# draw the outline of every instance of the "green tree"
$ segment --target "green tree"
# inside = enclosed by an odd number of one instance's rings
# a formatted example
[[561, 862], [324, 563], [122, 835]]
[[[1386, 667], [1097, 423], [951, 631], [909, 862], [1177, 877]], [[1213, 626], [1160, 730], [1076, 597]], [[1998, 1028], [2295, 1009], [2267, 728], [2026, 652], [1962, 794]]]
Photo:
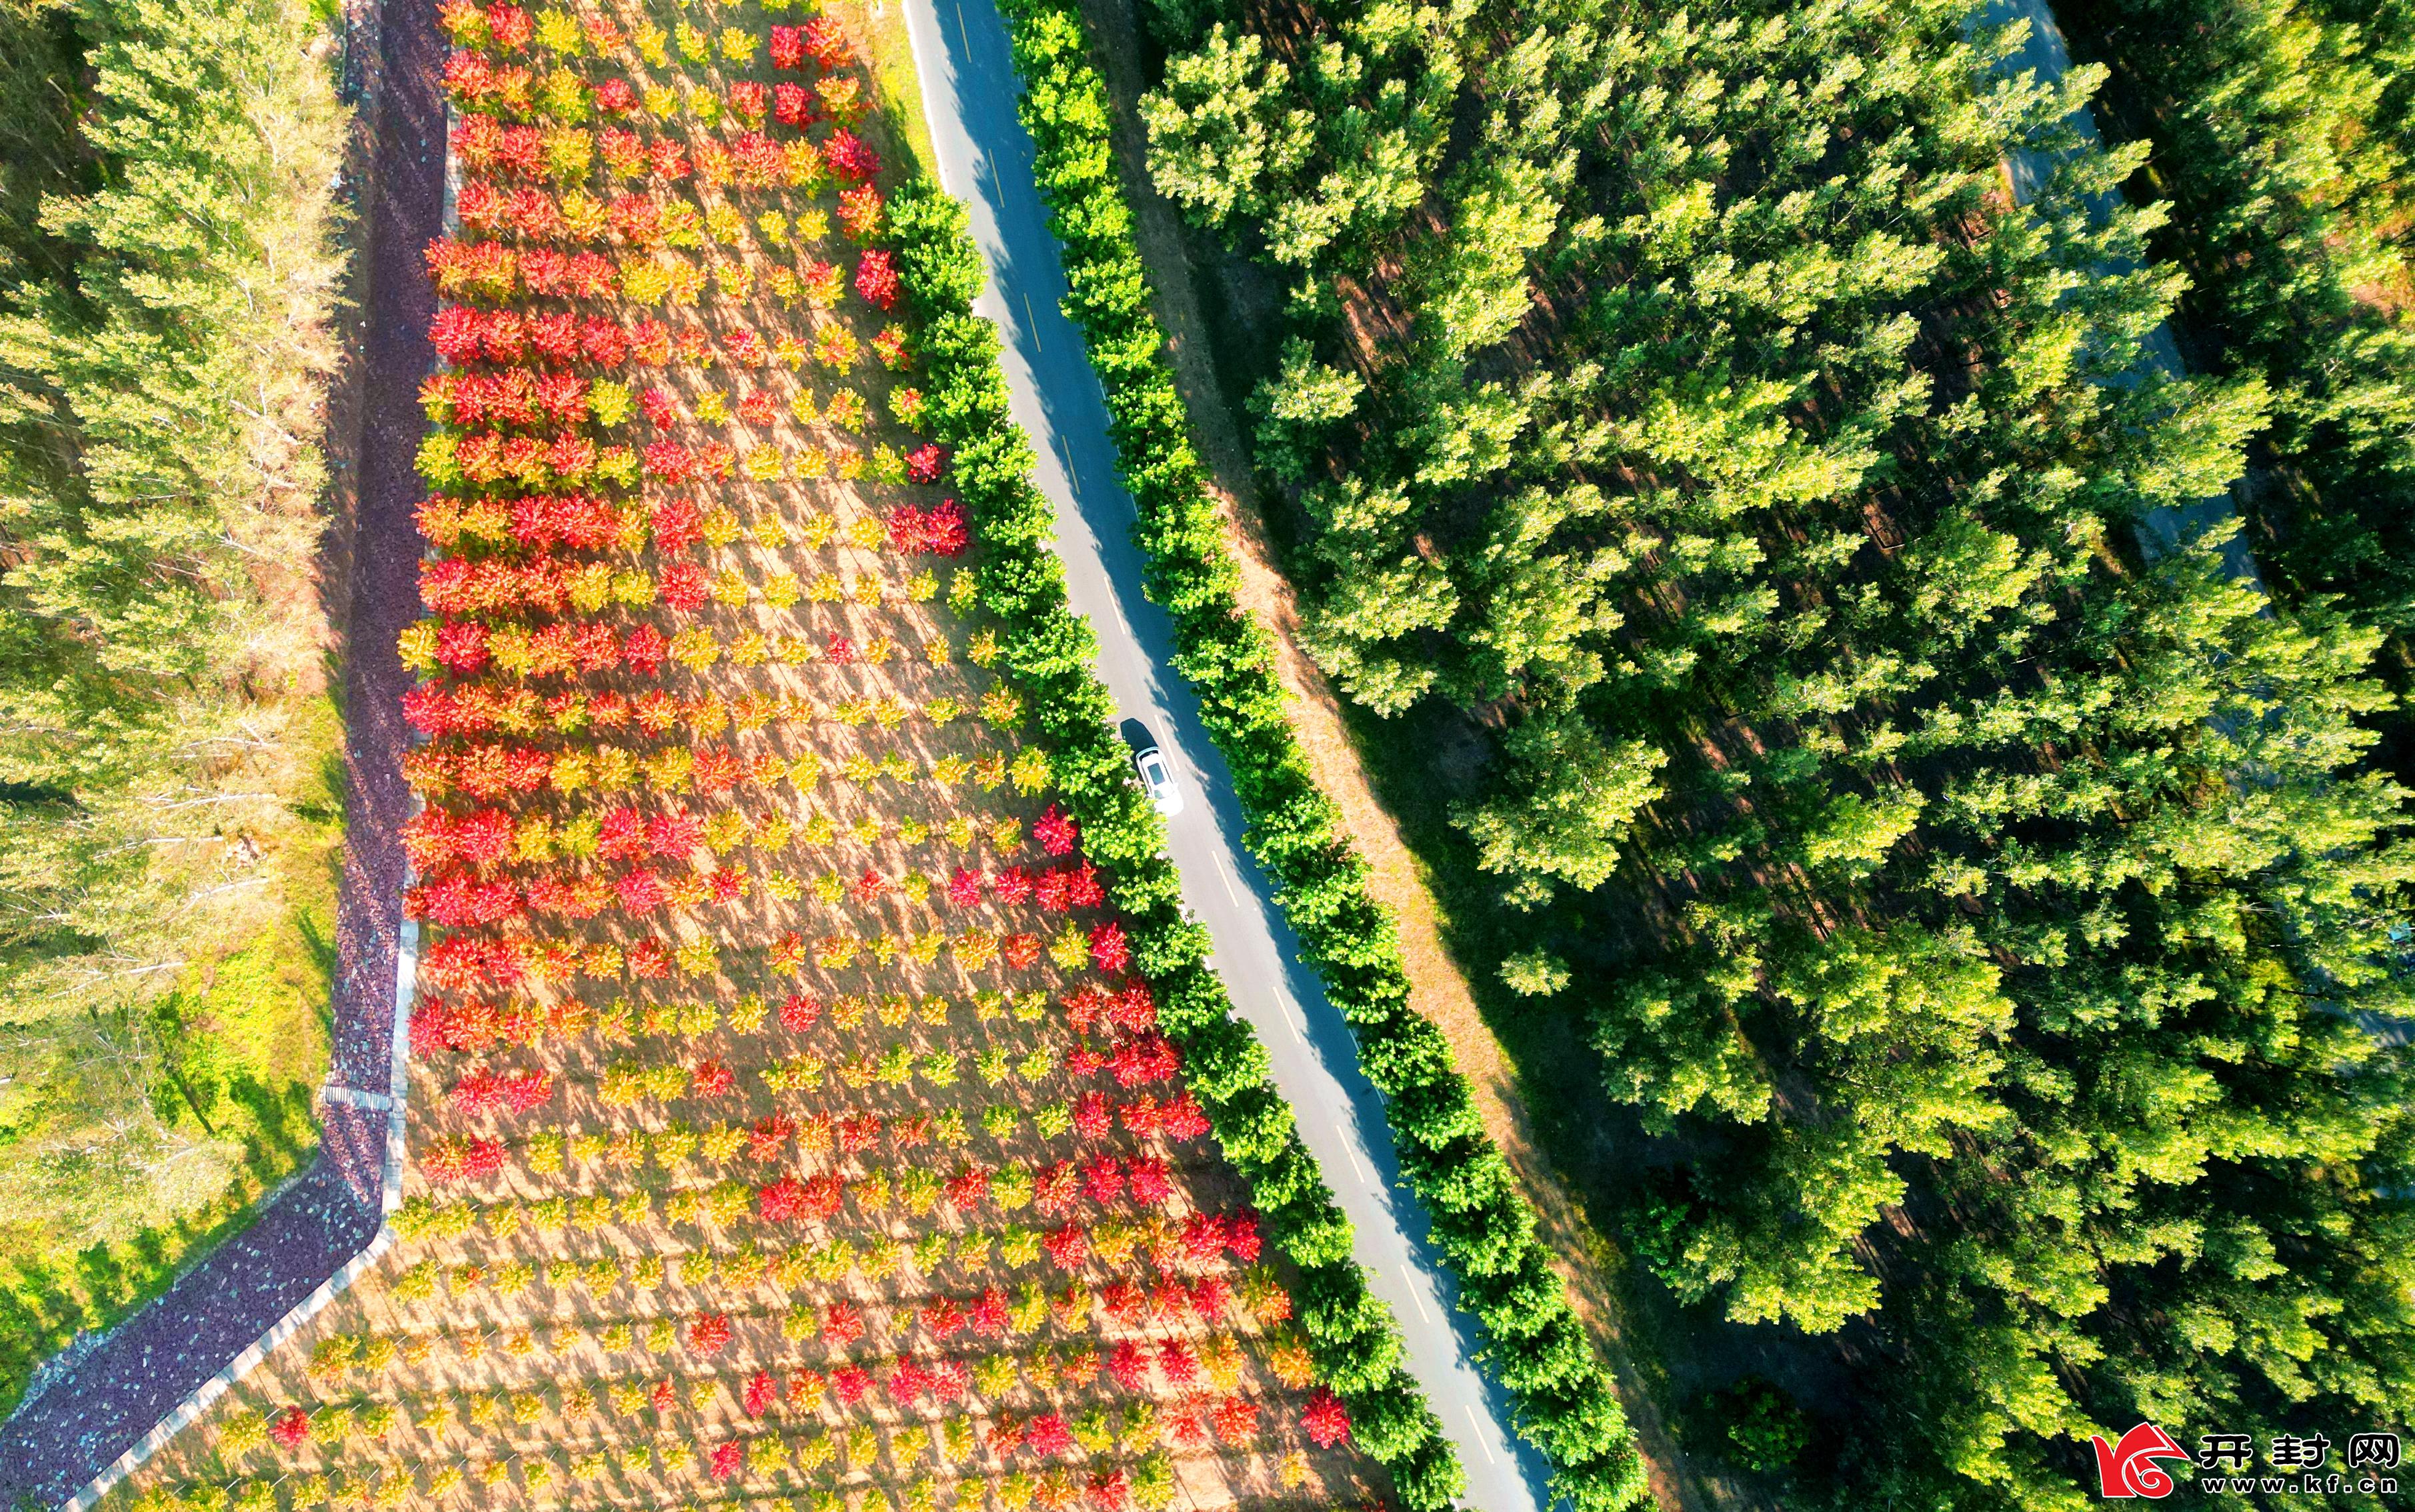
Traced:
[[1529, 951], [1513, 954], [1503, 961], [1500, 970], [1501, 979], [1512, 991], [1525, 996], [1550, 996], [1566, 988], [1571, 980], [1569, 968], [1561, 958], [1544, 951]]
[[12, 69], [57, 67], [58, 77], [11, 82], [82, 108], [72, 170], [34, 132], [9, 163], [0, 236], [10, 244], [0, 337], [0, 527], [9, 564], [0, 577], [0, 1252], [77, 1249], [204, 1208], [224, 1194], [254, 1129], [214, 1092], [242, 1068], [274, 1096], [288, 1078], [314, 1084], [323, 1046], [303, 1003], [294, 1023], [262, 1020], [249, 1006], [305, 990], [257, 962], [302, 956], [292, 911], [315, 906], [328, 804], [323, 766], [338, 732], [321, 691], [326, 642], [315, 563], [324, 476], [318, 447], [340, 259], [331, 191], [345, 124], [308, 7], [277, 0], [93, 3], [10, 15]]
[[1606, 742], [1585, 723], [1566, 715], [1536, 715], [1512, 727], [1502, 744], [1511, 771], [1504, 798], [1455, 808], [1453, 819], [1478, 847], [1478, 863], [1485, 871], [1510, 878], [1511, 897], [1540, 902], [1557, 883], [1586, 891], [1605, 881], [1618, 863], [1619, 846], [1636, 815], [1663, 792], [1654, 776], [1667, 763], [1666, 754], [1642, 741]]
[[1289, 195], [1293, 175], [1306, 158], [1313, 139], [1312, 116], [1306, 107], [1289, 104], [1290, 69], [1280, 60], [1265, 54], [1258, 36], [1244, 32], [1237, 42], [1226, 23], [1212, 25], [1199, 49], [1169, 59], [1163, 85], [1142, 99], [1139, 110], [1148, 133], [1152, 172], [1162, 190], [1180, 204], [1192, 221], [1210, 230], [1224, 227], [1237, 213], [1258, 217]]
[[[2375, 626], [2302, 596], [2272, 603], [2223, 577], [2210, 536], [2139, 530], [2239, 477], [2249, 439], [2298, 397], [2252, 371], [2175, 381], [2140, 362], [2185, 280], [2150, 250], [2159, 221], [2117, 198], [2146, 160], [2141, 145], [2090, 146], [2070, 117], [2105, 76], [1987, 82], [2012, 42], [1949, 5], [1851, 13], [1783, 5], [1706, 19], [1670, 5], [1625, 14], [1606, 36], [1581, 6], [1448, 30], [1448, 71], [1432, 33], [1315, 12], [1258, 19], [1318, 125], [1298, 198], [1248, 225], [1295, 275], [1282, 374], [1259, 408], [1267, 472], [1298, 497], [1307, 645], [1363, 706], [1503, 729], [1501, 754], [1448, 809], [1464, 841], [1428, 859], [1508, 882], [1505, 909], [1465, 909], [1496, 961], [1580, 956], [1552, 1007], [1588, 1015], [1607, 1080], [1681, 1175], [1638, 1184], [1636, 1250], [1679, 1295], [1800, 1332], [1855, 1326], [1857, 1436], [1925, 1446], [1887, 1463], [1842, 1453], [1824, 1505], [2060, 1505], [2073, 1437], [2146, 1415], [2272, 1419], [2402, 1391], [2408, 1310], [2392, 1240], [2404, 1166], [2399, 1059], [2358, 1031], [2356, 1014], [2396, 1012], [2405, 795], [2366, 772]], [[1436, 1228], [1470, 1270], [1499, 1264], [1506, 1228], [1453, 1216]], [[2051, 170], [2020, 207], [2000, 191], [2013, 152]], [[1481, 1183], [1420, 1170], [1419, 1189], [1445, 1214]], [[1317, 410], [1319, 367], [1355, 377], [1346, 413]], [[1368, 1061], [1397, 1080], [1417, 1052], [1388, 1040]], [[2222, 19], [2194, 10], [2174, 36], [2219, 37]], [[1371, 199], [1362, 164], [1402, 164]], [[1439, 151], [1422, 123], [1458, 123]]]

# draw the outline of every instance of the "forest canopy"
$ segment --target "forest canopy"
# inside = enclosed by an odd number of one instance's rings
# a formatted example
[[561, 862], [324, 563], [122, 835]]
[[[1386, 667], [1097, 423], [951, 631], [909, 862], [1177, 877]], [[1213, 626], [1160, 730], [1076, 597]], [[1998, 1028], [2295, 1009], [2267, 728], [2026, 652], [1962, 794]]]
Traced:
[[[1482, 904], [1505, 994], [1578, 1022], [1648, 1153], [1606, 1217], [1676, 1301], [1850, 1365], [1838, 1399], [1784, 1404], [1824, 1430], [1793, 1466], [1794, 1494], [1827, 1505], [2074, 1506], [2088, 1439], [2143, 1419], [2244, 1431], [2395, 1421], [2415, 1395], [2406, 1053], [2365, 1026], [2406, 1012], [2407, 791], [2375, 749], [2397, 705], [2376, 664], [2396, 622], [2316, 570], [2287, 566], [2275, 599], [2225, 568], [2236, 515], [2210, 507], [2268, 446], [2322, 449], [2305, 376], [2242, 361], [2185, 376], [2144, 359], [2189, 279], [2157, 253], [2166, 212], [2122, 202], [2148, 144], [2101, 146], [2077, 125], [2105, 69], [2048, 82], [2009, 64], [2024, 37], [1956, 3], [1762, 3], [1720, 9], [1569, 0], [1516, 7], [1159, 7], [1171, 55], [1141, 109], [1155, 184], [1202, 232], [1275, 274], [1288, 292], [1252, 402], [1258, 466], [1285, 500], [1305, 647], [1354, 702], [1421, 732], [1477, 731], [1487, 758], [1449, 809], [1439, 863]], [[2404, 564], [2369, 521], [2360, 558], [2383, 575]], [[2004, 171], [2016, 159], [2045, 171], [2024, 203]]]
[[[2407, 636], [2415, 617], [2415, 540], [2408, 533], [2415, 505], [2415, 340], [2402, 314], [2414, 289], [2403, 236], [2415, 199], [2405, 171], [2415, 143], [2415, 13], [2406, 6], [2260, 3], [2212, 7], [2194, 0], [2081, 0], [2064, 17], [2082, 53], [2102, 58], [2112, 72], [2104, 103], [2112, 125], [2152, 144], [2156, 172], [2136, 175], [2127, 187], [2164, 217], [2152, 249], [2188, 274], [2176, 322], [2188, 358], [2205, 370], [2260, 382], [2271, 396], [2269, 426], [2252, 438], [2245, 472], [2235, 489], [2258, 559], [2278, 592], [2293, 601], [2333, 595], [2392, 638], [2378, 665], [2396, 689], [2406, 687]], [[2403, 714], [2384, 718], [2392, 770], [2407, 771]]]
[[306, 1154], [316, 1134], [308, 1097], [324, 1069], [324, 973], [301, 934], [328, 905], [336, 726], [322, 663], [328, 651], [316, 567], [326, 474], [318, 445], [341, 262], [332, 191], [345, 128], [320, 23], [298, 0], [86, 0], [74, 6], [8, 6], [0, 96], [10, 144], [0, 189], [0, 1264], [8, 1266], [0, 1395], [10, 1396], [31, 1361], [166, 1274], [188, 1244]]

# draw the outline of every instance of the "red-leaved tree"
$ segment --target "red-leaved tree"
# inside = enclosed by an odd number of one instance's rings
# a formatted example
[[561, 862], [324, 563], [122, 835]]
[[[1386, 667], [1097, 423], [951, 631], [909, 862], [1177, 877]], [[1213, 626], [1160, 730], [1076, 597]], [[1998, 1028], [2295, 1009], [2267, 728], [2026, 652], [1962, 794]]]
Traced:
[[1319, 1446], [1329, 1448], [1349, 1439], [1351, 1431], [1351, 1420], [1345, 1408], [1328, 1387], [1321, 1385], [1315, 1388], [1302, 1415], [1302, 1425], [1312, 1440]]
[[716, 1312], [701, 1312], [694, 1315], [688, 1322], [687, 1340], [690, 1348], [704, 1354], [717, 1353], [728, 1344], [731, 1337], [731, 1325], [727, 1314]]

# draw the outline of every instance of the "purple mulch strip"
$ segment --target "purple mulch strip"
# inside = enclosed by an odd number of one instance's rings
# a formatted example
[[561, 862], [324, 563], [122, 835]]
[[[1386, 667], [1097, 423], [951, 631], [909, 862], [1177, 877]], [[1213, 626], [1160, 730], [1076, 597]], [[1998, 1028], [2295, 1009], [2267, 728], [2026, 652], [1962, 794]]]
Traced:
[[[425, 332], [435, 308], [421, 249], [441, 226], [445, 115], [435, 83], [442, 52], [430, 0], [385, 0], [376, 33], [374, 173], [363, 217], [367, 299], [359, 334], [364, 383], [359, 488], [352, 533], [344, 681], [348, 825], [338, 901], [332, 1081], [381, 1094], [389, 1089], [404, 859], [398, 835], [412, 801], [398, 764], [409, 739], [398, 701], [408, 680], [396, 652], [397, 635], [417, 613], [414, 453], [421, 427], [415, 388], [434, 361]], [[199, 1261], [163, 1295], [137, 1313], [0, 1429], [0, 1504], [65, 1502], [368, 1244], [379, 1227], [386, 1115], [340, 1103], [322, 1103], [324, 1130], [317, 1162], [262, 1209], [255, 1223]]]
[[[369, 1242], [377, 1228], [376, 1209], [365, 1206], [333, 1162], [322, 1159], [262, 1210], [253, 1226], [221, 1245], [162, 1295], [125, 1323], [67, 1376], [22, 1409], [0, 1432], [0, 1493], [13, 1502], [28, 1495], [50, 1506], [64, 1502]], [[327, 1109], [330, 1143], [341, 1124], [373, 1122], [360, 1136], [382, 1145], [384, 1118], [349, 1108]]]

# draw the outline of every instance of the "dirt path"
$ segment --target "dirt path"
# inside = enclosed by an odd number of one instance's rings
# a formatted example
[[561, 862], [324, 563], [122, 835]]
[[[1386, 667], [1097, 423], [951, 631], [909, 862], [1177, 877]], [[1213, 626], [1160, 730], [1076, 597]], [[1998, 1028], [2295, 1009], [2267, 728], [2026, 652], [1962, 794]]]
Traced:
[[1614, 1370], [1623, 1400], [1649, 1466], [1655, 1496], [1662, 1507], [1693, 1509], [1737, 1505], [1689, 1465], [1625, 1345], [1625, 1310], [1610, 1279], [1627, 1261], [1589, 1221], [1539, 1147], [1511, 1065], [1475, 1003], [1464, 968], [1444, 942], [1442, 914], [1396, 819], [1375, 795], [1329, 683], [1298, 645], [1298, 610], [1259, 505], [1242, 420], [1228, 403], [1217, 369], [1185, 234], [1173, 206], [1149, 187], [1135, 105], [1144, 76], [1132, 0], [1084, 0], [1116, 108], [1115, 144], [1178, 382], [1222, 509], [1247, 609], [1275, 633], [1281, 679], [1291, 696], [1293, 723], [1319, 786], [1341, 807], [1355, 843], [1370, 865], [1370, 891], [1396, 918], [1414, 1005], [1445, 1032], [1492, 1137], [1504, 1152], [1539, 1219], [1538, 1231], [1569, 1285], [1572, 1302]]
[[[442, 52], [429, 0], [359, 7], [344, 81], [363, 113], [347, 173], [360, 187], [357, 332], [332, 405], [327, 449], [338, 477], [322, 590], [342, 633], [347, 829], [338, 897], [330, 1085], [378, 1095], [390, 1090], [403, 861], [398, 832], [411, 798], [398, 765], [408, 736], [398, 699], [407, 681], [396, 652], [396, 633], [417, 613], [414, 454], [420, 423], [414, 390], [434, 359], [424, 332], [434, 308], [419, 251], [441, 217], [443, 113], [434, 82]], [[62, 1504], [140, 1442], [183, 1401], [368, 1245], [379, 1229], [388, 1117], [382, 1111], [341, 1100], [322, 1103], [322, 1153], [310, 1169], [267, 1202], [253, 1225], [199, 1261], [171, 1289], [53, 1377], [0, 1429], [0, 1503]]]

